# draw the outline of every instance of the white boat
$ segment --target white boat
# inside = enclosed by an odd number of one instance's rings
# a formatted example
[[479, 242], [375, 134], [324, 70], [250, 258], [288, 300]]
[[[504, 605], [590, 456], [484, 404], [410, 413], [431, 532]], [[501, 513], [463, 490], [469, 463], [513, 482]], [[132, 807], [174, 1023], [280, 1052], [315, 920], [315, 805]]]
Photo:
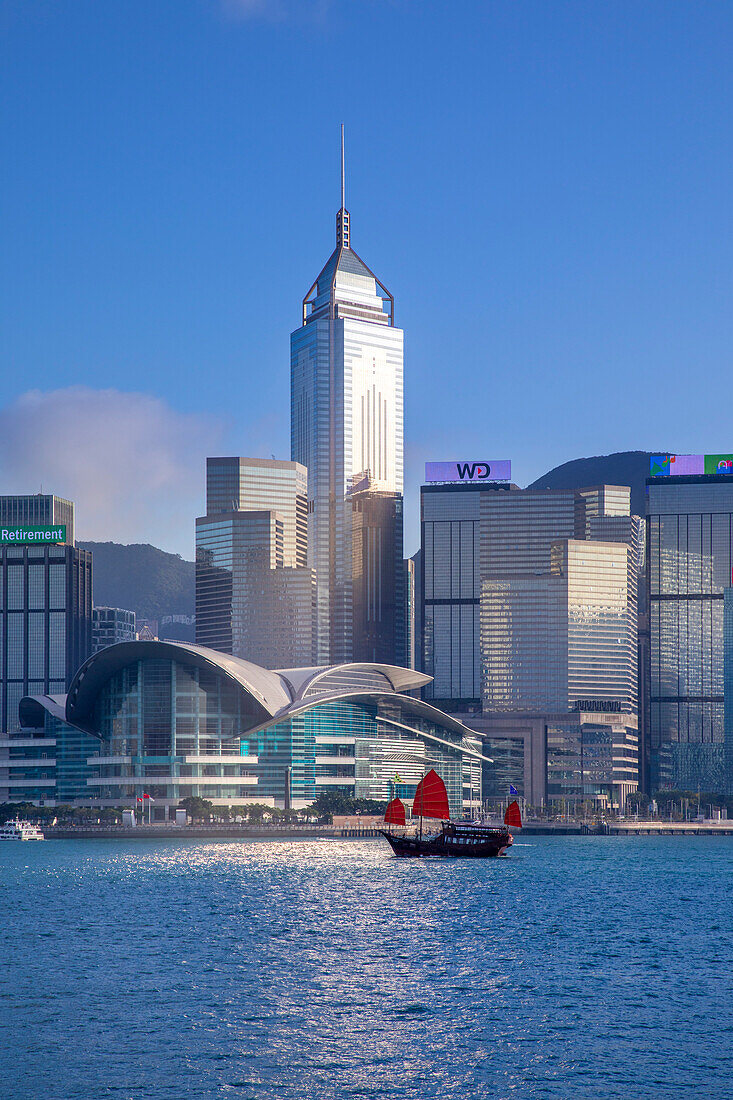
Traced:
[[37, 826], [25, 821], [16, 819], [7, 822], [0, 826], [0, 840], [11, 840], [20, 841], [41, 840], [45, 839], [43, 832]]

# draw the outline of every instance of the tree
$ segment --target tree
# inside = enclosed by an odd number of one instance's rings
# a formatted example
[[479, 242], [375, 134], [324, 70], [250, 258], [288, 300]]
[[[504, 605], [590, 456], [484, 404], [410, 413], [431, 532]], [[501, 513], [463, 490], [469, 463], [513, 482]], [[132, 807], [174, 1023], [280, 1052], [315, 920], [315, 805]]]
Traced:
[[189, 796], [179, 801], [179, 807], [185, 810], [191, 819], [200, 821], [203, 820], [210, 821], [214, 809], [213, 803], [198, 796]]
[[272, 815], [272, 809], [264, 804], [254, 803], [245, 808], [246, 814], [250, 823], [258, 823], [262, 822], [266, 815], [269, 819]]
[[345, 794], [337, 792], [324, 792], [313, 802], [313, 807], [320, 818], [330, 822], [334, 814], [339, 815], [368, 814], [383, 814], [386, 808], [386, 802], [367, 799], [355, 799]]

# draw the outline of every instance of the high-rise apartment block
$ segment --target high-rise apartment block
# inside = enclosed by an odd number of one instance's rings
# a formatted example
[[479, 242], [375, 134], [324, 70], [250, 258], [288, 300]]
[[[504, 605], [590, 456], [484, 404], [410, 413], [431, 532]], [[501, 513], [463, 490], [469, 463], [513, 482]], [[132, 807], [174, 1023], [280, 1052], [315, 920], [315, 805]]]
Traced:
[[352, 659], [360, 644], [354, 625], [352, 522], [351, 494], [365, 478], [380, 492], [403, 495], [403, 331], [394, 325], [394, 304], [392, 296], [351, 247], [350, 216], [345, 207], [342, 185], [342, 201], [336, 224], [336, 247], [304, 299], [302, 326], [291, 334], [291, 457], [308, 469], [308, 529], [309, 563], [317, 572], [316, 650], [318, 663]]

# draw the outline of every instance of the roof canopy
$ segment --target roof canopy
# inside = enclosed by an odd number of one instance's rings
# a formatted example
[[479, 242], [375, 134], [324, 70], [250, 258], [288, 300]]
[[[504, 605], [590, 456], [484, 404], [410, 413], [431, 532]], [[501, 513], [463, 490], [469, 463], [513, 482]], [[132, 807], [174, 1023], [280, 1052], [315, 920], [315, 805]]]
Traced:
[[406, 691], [429, 682], [431, 678], [415, 671], [385, 664], [351, 663], [334, 666], [279, 670], [269, 670], [248, 661], [191, 643], [174, 641], [131, 641], [114, 644], [101, 650], [86, 661], [75, 675], [66, 698], [65, 718], [71, 725], [95, 734], [94, 713], [96, 700], [103, 687], [116, 672], [140, 660], [171, 660], [216, 672], [229, 680], [248, 694], [256, 704], [251, 729], [259, 729], [271, 724], [272, 719], [285, 720], [290, 712], [309, 708], [332, 698], [364, 694], [386, 694]]

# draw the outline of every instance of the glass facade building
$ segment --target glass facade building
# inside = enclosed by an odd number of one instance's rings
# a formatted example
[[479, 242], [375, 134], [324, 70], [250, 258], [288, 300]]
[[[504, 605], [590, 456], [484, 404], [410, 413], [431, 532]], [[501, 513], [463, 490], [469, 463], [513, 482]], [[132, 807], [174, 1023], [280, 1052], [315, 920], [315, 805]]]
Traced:
[[303, 324], [291, 336], [291, 458], [308, 469], [308, 530], [309, 564], [317, 571], [316, 660], [321, 663], [351, 660], [354, 654], [352, 559], [352, 508], [348, 495], [366, 478], [379, 491], [403, 495], [403, 332], [394, 325], [393, 298], [350, 246], [350, 216], [343, 206], [337, 216], [337, 246], [303, 301]]
[[351, 494], [352, 520], [352, 570], [353, 660], [390, 663], [409, 666], [407, 649], [405, 576], [403, 560], [403, 501], [401, 495], [366, 488]]
[[42, 493], [33, 495], [10, 495], [0, 496], [0, 525], [37, 526], [45, 526], [66, 525], [66, 540], [69, 545], [74, 545], [75, 538], [74, 521], [74, 503], [57, 496]]
[[18, 705], [23, 696], [31, 694], [57, 694], [65, 691], [75, 671], [91, 651], [92, 621], [92, 553], [69, 545], [27, 546], [17, 545], [0, 550], [0, 732], [6, 733], [18, 730]]
[[[170, 818], [181, 799], [193, 794], [225, 807], [255, 802], [301, 809], [329, 790], [386, 802], [395, 791], [409, 802], [424, 771], [434, 766], [446, 781], [452, 812], [458, 814], [479, 804], [481, 753], [470, 730], [406, 692], [424, 684], [424, 675], [389, 665], [364, 663], [327, 668], [298, 668], [277, 672], [189, 643], [136, 641], [109, 646], [90, 657], [74, 679], [67, 696], [25, 697], [20, 704], [21, 733], [9, 742], [13, 779], [4, 799], [75, 803], [93, 806], [135, 806], [144, 794], [150, 795], [153, 820]], [[472, 774], [473, 788], [465, 790], [466, 769]]]
[[[423, 669], [435, 679], [423, 691], [440, 707], [464, 719], [478, 733], [495, 765], [484, 767], [484, 790], [496, 791], [505, 774], [516, 774], [520, 753], [525, 761], [522, 782], [511, 782], [535, 806], [555, 799], [561, 786], [566, 799], [584, 797], [619, 807], [637, 783], [638, 763], [629, 775], [628, 761], [636, 756], [638, 737], [638, 598], [643, 539], [643, 521], [630, 514], [630, 488], [604, 485], [575, 490], [521, 490], [509, 484], [430, 484], [422, 489], [421, 605]], [[590, 780], [591, 744], [600, 759], [596, 724], [616, 747], [608, 758], [602, 783], [599, 765]], [[554, 745], [552, 731], [568, 725], [575, 759], [571, 769], [559, 766], [565, 749]]]
[[[482, 697], [482, 645], [490, 650], [493, 674], [499, 677], [491, 691], [498, 697], [506, 688], [508, 675], [513, 683], [501, 709], [533, 710], [538, 699], [553, 709], [564, 704], [568, 666], [555, 657], [542, 660], [542, 655], [552, 651], [567, 618], [557, 582], [547, 579], [553, 571], [553, 545], [561, 539], [623, 544], [629, 547], [625, 584], [628, 607], [624, 628], [624, 661], [630, 651], [636, 668], [638, 579], [642, 560], [641, 520], [630, 514], [630, 490], [626, 487], [600, 486], [577, 490], [521, 490], [507, 484], [423, 485], [421, 489], [422, 548], [422, 668], [434, 678], [425, 695], [452, 712], [478, 712], [488, 704]], [[511, 665], [520, 657], [505, 623], [499, 593], [510, 592], [517, 629], [526, 642], [522, 663]], [[482, 582], [491, 582], [494, 609], [481, 611]], [[581, 645], [581, 607], [575, 606], [571, 636]], [[590, 564], [595, 550], [586, 555]]]
[[276, 511], [237, 511], [210, 515], [196, 519], [196, 642], [271, 668], [310, 664], [312, 660], [315, 585], [313, 571], [308, 568], [284, 568], [284, 518]]
[[478, 711], [481, 706], [481, 674], [480, 629], [482, 500], [486, 495], [503, 496], [508, 494], [508, 486], [470, 484], [462, 485], [426, 485], [421, 488], [421, 504], [420, 635], [419, 641], [424, 671], [433, 678], [425, 690], [425, 697], [447, 710]]
[[207, 457], [206, 506], [207, 515], [217, 515], [236, 511], [277, 512], [282, 522], [282, 567], [291, 568], [307, 566], [308, 536], [307, 503], [307, 469], [297, 462], [237, 457]]
[[660, 788], [689, 789], [725, 793], [727, 782], [725, 771], [724, 590], [730, 586], [733, 563], [733, 482], [727, 474], [706, 476], [660, 477], [647, 479], [647, 574], [649, 617], [649, 736], [646, 748], [647, 786], [650, 792]]

